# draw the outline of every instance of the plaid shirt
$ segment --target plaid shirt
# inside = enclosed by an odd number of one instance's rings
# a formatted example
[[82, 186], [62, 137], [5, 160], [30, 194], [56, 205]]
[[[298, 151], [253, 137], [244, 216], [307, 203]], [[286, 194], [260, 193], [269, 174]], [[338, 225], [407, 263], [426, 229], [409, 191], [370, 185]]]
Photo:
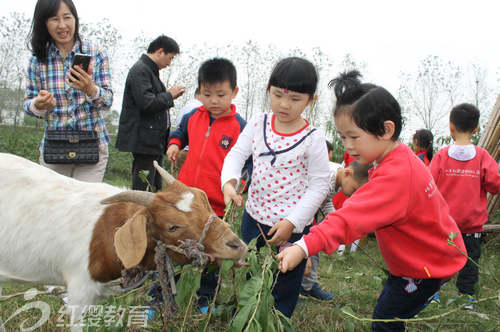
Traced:
[[[113, 99], [113, 93], [111, 87], [111, 77], [108, 58], [105, 53], [91, 44], [84, 42], [80, 43], [76, 42], [72, 51], [63, 59], [60, 50], [52, 43], [49, 47], [47, 64], [40, 62], [34, 55], [30, 59], [27, 71], [27, 82], [24, 103], [24, 110], [29, 115], [42, 118], [30, 111], [31, 104], [37, 96], [40, 90], [46, 90], [53, 93], [57, 105], [45, 114], [45, 129], [53, 129], [96, 130], [100, 135], [100, 145], [109, 143], [109, 139], [101, 113], [99, 112], [110, 109]], [[69, 71], [75, 53], [91, 54], [92, 74], [92, 79], [99, 89], [98, 95], [93, 98], [88, 98], [84, 92], [71, 88], [65, 81], [66, 75]]]

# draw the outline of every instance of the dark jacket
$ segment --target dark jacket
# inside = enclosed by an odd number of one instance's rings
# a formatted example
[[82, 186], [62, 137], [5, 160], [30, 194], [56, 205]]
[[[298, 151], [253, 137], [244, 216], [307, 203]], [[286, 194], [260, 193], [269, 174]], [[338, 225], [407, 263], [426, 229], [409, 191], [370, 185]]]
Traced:
[[166, 145], [168, 138], [170, 126], [170, 120], [169, 109], [174, 106], [171, 94], [166, 89], [159, 77], [159, 69], [156, 63], [150, 59], [147, 55], [143, 54], [140, 58], [129, 71], [126, 81], [120, 118], [118, 134], [116, 142], [116, 146], [120, 151], [154, 155], [163, 155], [166, 151]]

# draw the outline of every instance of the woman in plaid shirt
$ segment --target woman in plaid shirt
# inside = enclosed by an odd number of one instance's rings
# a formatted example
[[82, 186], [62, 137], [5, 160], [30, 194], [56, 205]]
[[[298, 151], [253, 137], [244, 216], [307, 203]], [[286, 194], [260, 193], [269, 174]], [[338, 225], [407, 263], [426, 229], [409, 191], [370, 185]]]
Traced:
[[[60, 130], [70, 129], [77, 130], [94, 130], [100, 135], [99, 146], [99, 162], [95, 164], [46, 164], [43, 159], [44, 140], [40, 147], [41, 154], [40, 163], [60, 173], [83, 181], [94, 182], [102, 182], [108, 158], [108, 147], [109, 139], [101, 113], [110, 109], [113, 99], [113, 93], [111, 87], [111, 78], [108, 57], [104, 52], [91, 44], [81, 40], [79, 34], [79, 21], [76, 9], [72, 0], [38, 0], [35, 8], [30, 35], [33, 55], [30, 59], [27, 72], [27, 84], [24, 105], [25, 112], [29, 115], [45, 119], [45, 129]], [[76, 66], [71, 68], [72, 63], [75, 53], [83, 53], [91, 56], [90, 66], [87, 72]]]

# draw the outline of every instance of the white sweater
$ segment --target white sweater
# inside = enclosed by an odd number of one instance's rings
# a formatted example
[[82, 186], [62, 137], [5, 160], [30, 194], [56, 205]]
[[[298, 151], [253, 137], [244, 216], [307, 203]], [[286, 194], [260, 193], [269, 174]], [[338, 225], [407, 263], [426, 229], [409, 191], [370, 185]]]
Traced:
[[291, 134], [281, 134], [275, 131], [273, 125], [273, 116], [271, 112], [267, 116], [264, 138], [264, 120], [267, 114], [261, 114], [250, 120], [224, 161], [221, 177], [222, 186], [228, 181], [234, 179], [238, 180], [243, 166], [248, 157], [252, 154], [253, 164], [253, 171], [246, 206], [247, 212], [257, 221], [268, 226], [272, 226], [283, 219], [287, 219], [295, 225], [294, 233], [302, 233], [305, 226], [311, 223], [314, 215], [324, 201], [329, 189], [330, 172], [325, 139], [321, 133], [309, 124], [299, 131]]

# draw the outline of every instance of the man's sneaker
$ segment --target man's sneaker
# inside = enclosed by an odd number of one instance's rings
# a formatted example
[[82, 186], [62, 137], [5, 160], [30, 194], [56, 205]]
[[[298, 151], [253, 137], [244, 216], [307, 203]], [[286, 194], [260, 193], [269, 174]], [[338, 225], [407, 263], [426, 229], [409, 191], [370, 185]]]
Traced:
[[305, 290], [302, 286], [299, 293], [305, 296], [310, 296], [319, 299], [319, 300], [328, 301], [332, 300], [335, 296], [333, 294], [328, 292], [321, 289], [318, 283], [315, 283], [311, 289], [312, 290]]
[[440, 302], [440, 296], [439, 292], [436, 292], [434, 296], [432, 298], [430, 302], [431, 303], [435, 303], [439, 304]]

